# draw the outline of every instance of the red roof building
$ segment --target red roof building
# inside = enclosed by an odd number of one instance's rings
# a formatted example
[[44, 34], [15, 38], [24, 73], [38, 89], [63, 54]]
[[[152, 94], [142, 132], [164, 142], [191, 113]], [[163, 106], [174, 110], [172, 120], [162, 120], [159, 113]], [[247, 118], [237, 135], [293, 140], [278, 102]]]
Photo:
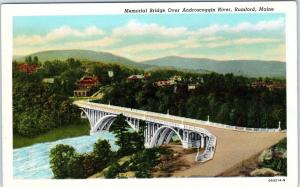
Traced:
[[158, 80], [160, 81], [156, 81], [154, 84], [155, 86], [162, 87], [174, 85], [174, 83], [172, 81], [168, 80]]
[[79, 88], [83, 88], [88, 89], [95, 86], [99, 86], [100, 84], [100, 82], [97, 76], [85, 76], [83, 77], [79, 80], [77, 84]]
[[93, 87], [96, 87], [100, 85], [100, 82], [97, 76], [83, 76], [77, 83], [77, 88], [78, 89], [74, 90], [74, 96], [77, 97], [86, 97], [91, 94], [90, 92]]

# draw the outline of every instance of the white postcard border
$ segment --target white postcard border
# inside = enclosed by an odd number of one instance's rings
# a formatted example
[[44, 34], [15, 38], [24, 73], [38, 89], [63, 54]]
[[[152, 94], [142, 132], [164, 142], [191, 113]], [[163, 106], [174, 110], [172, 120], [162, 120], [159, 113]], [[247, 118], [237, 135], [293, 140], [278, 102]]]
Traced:
[[[4, 187], [35, 186], [33, 187], [50, 186], [58, 186], [65, 187], [66, 185], [77, 186], [108, 186], [112, 187], [117, 186], [140, 186], [147, 187], [172, 185], [172, 187], [193, 186], [199, 185], [208, 186], [249, 186], [264, 185], [265, 187], [272, 186], [283, 186], [292, 187], [297, 185], [298, 180], [298, 149], [297, 126], [298, 122], [297, 117], [297, 49], [296, 2], [289, 1], [290, 2], [233, 2], [229, 3], [223, 2], [205, 2], [149, 3], [104, 3], [96, 4], [92, 3], [88, 4], [26, 4], [6, 5], [2, 6], [1, 16], [2, 40], [2, 60], [2, 112], [3, 110], [2, 119], [2, 148], [3, 177]], [[216, 178], [212, 177], [206, 178], [186, 178], [148, 179], [135, 179], [75, 180], [17, 180], [13, 179], [12, 159], [13, 155], [12, 144], [12, 65], [11, 67], [13, 46], [12, 37], [12, 26], [13, 16], [26, 16], [33, 15], [37, 16], [48, 15], [88, 15], [111, 14], [123, 14], [124, 8], [151, 7], [162, 7], [167, 8], [169, 7], [180, 8], [184, 5], [190, 7], [201, 6], [201, 8], [207, 8], [217, 6], [227, 7], [262, 6], [274, 7], [276, 11], [286, 13], [286, 44], [287, 84], [287, 128], [288, 144], [287, 148], [288, 152], [288, 177], [277, 177], [286, 179], [286, 182], [270, 182], [268, 177], [253, 178], [245, 177], [236, 177]]]

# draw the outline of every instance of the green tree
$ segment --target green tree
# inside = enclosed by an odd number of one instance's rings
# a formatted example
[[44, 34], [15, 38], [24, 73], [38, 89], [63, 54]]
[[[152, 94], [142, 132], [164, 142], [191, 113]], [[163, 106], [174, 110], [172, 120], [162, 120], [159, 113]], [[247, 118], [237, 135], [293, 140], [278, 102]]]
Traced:
[[83, 166], [83, 156], [79, 154], [74, 154], [74, 156], [71, 156], [67, 164], [68, 172], [68, 174], [69, 178], [73, 178], [78, 179], [84, 178], [86, 177], [85, 172]]
[[33, 64], [38, 64], [39, 62], [39, 60], [37, 56], [34, 56], [33, 60]]
[[95, 162], [97, 170], [104, 169], [102, 168], [106, 167], [109, 162], [115, 158], [113, 158], [114, 156], [112, 150], [111, 152], [111, 147], [108, 141], [106, 140], [99, 140], [94, 144], [93, 148], [93, 152], [95, 156], [96, 164]]
[[76, 153], [74, 148], [68, 145], [59, 144], [52, 148], [50, 152], [50, 168], [51, 168], [54, 175], [54, 178], [62, 179], [72, 177], [69, 175], [69, 171], [68, 164], [69, 166], [69, 161], [75, 157], [75, 153]]
[[122, 172], [120, 164], [119, 164], [116, 162], [112, 164], [109, 168], [104, 174], [105, 178], [110, 178], [108, 179], [116, 178], [117, 175], [121, 172]]
[[31, 64], [32, 63], [32, 59], [31, 56], [27, 56], [26, 58], [25, 56], [25, 62]]

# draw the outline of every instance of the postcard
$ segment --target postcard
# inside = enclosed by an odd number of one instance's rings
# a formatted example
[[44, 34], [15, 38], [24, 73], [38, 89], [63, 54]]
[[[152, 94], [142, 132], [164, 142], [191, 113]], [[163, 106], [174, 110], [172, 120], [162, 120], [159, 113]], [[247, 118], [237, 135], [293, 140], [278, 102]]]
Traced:
[[1, 25], [2, 65], [2, 178], [4, 187], [63, 186], [173, 186], [278, 186], [295, 187], [298, 182], [297, 85], [297, 42], [296, 2], [292, 1], [272, 2], [135, 2], [36, 4], [7, 4], [2, 6]]

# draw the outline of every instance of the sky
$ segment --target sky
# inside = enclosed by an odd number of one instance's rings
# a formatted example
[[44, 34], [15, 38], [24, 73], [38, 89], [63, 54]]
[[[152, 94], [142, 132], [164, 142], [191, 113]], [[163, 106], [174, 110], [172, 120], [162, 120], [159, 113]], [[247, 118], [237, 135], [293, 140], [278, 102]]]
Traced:
[[168, 56], [176, 56], [200, 58], [207, 58], [219, 60], [277, 60], [285, 62], [285, 14], [278, 13], [250, 14], [167, 14], [117, 15], [75, 16], [30, 16], [14, 17], [13, 28], [13, 33], [14, 55], [28, 55], [36, 52], [48, 50], [77, 49], [82, 49], [105, 52], [109, 52], [136, 61], [140, 61], [158, 58]]

